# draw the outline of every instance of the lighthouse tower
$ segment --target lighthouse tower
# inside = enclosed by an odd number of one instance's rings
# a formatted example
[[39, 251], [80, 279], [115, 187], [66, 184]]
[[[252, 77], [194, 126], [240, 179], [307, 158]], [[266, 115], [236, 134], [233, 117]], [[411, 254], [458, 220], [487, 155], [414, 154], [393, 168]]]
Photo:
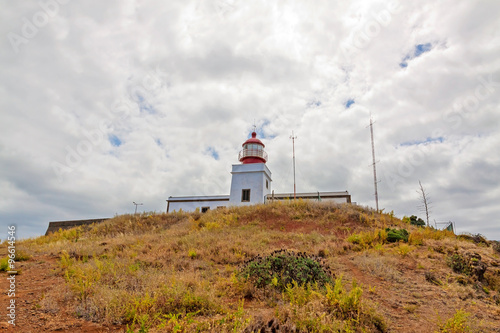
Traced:
[[268, 158], [267, 154], [264, 150], [265, 146], [257, 137], [257, 133], [254, 131], [249, 139], [242, 144], [243, 149], [239, 153], [239, 160], [242, 164], [236, 164], [232, 165], [232, 178], [229, 203], [231, 205], [248, 205], [260, 203], [264, 203], [266, 195], [271, 193], [271, 173], [266, 164]]

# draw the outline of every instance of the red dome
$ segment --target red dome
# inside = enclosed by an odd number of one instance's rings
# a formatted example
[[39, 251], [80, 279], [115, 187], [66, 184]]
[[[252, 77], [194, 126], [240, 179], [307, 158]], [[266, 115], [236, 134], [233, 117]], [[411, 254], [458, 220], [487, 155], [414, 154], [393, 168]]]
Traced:
[[250, 138], [241, 145], [244, 146], [246, 144], [252, 143], [255, 144], [259, 144], [265, 147], [265, 146], [260, 140], [256, 138], [257, 134], [256, 132], [252, 132], [252, 138]]
[[239, 161], [244, 164], [259, 163], [266, 163], [267, 159], [267, 154], [264, 150], [265, 145], [258, 139], [256, 138], [257, 134], [256, 132], [252, 132], [252, 137], [245, 141], [242, 146], [243, 150], [240, 151], [239, 156]]

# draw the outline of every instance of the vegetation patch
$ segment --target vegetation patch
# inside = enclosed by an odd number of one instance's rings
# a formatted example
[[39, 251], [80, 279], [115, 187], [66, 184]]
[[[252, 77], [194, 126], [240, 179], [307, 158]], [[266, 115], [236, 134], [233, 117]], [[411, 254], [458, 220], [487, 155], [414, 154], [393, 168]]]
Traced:
[[472, 271], [469, 266], [466, 259], [460, 254], [456, 253], [446, 258], [448, 259], [446, 261], [448, 265], [448, 266], [452, 268], [452, 270], [456, 273], [468, 275], [468, 276], [471, 275]]
[[471, 330], [470, 314], [461, 309], [456, 311], [456, 312], [453, 316], [443, 323], [439, 324], [439, 332], [454, 333], [458, 333], [473, 332], [472, 328]]
[[437, 277], [435, 273], [431, 271], [427, 271], [426, 273], [425, 271], [425, 277], [426, 281], [427, 281], [431, 283], [439, 286], [443, 284], [442, 283]]
[[394, 229], [386, 228], [385, 230], [387, 234], [387, 241], [391, 243], [397, 242], [401, 241], [408, 242], [409, 232], [405, 229]]
[[403, 217], [402, 221], [409, 224], [421, 227], [425, 227], [426, 224], [424, 220], [414, 215], [409, 216], [411, 217], [404, 216], [406, 217]]
[[489, 246], [489, 243], [487, 239], [482, 235], [478, 233], [479, 234], [473, 234], [465, 233], [460, 235], [457, 237], [461, 240], [464, 240], [472, 242], [476, 244], [482, 244], [486, 246]]
[[351, 234], [347, 239], [347, 241], [358, 246], [353, 248], [355, 250], [361, 250], [373, 247], [381, 246], [387, 242], [387, 231], [383, 229], [374, 229], [376, 230], [364, 231], [357, 233]]
[[273, 251], [270, 255], [263, 257], [260, 255], [249, 260], [244, 264], [240, 271], [240, 276], [249, 281], [257, 288], [264, 288], [268, 286], [275, 286], [278, 290], [283, 291], [290, 285], [297, 283], [298, 285], [315, 284], [322, 286], [332, 281], [333, 274], [321, 258], [301, 252], [282, 250]]
[[[48, 236], [19, 241], [16, 260], [26, 278], [39, 277], [47, 294], [25, 294], [35, 312], [33, 321], [26, 322], [27, 330], [38, 331], [58, 328], [58, 321], [70, 328], [78, 321], [85, 332], [89, 326], [101, 331], [118, 324], [113, 329], [130, 332], [343, 332], [382, 332], [390, 330], [460, 332], [464, 331], [489, 332], [499, 328], [500, 259], [492, 241], [487, 248], [483, 243], [458, 239], [452, 232], [405, 223], [392, 215], [359, 206], [297, 201], [288, 203], [283, 202], [211, 210], [206, 213], [151, 213], [117, 216], [100, 224], [59, 231]], [[428, 320], [439, 311], [447, 314], [442, 321]], [[462, 304], [472, 314], [451, 311]], [[6, 258], [0, 261], [0, 269], [8, 263]], [[442, 290], [446, 290], [446, 297], [436, 297]], [[54, 283], [56, 278], [64, 283], [63, 287]], [[442, 266], [446, 258], [451, 268]], [[42, 316], [39, 311], [58, 316]], [[3, 243], [4, 254], [9, 244]], [[485, 277], [478, 283], [482, 271]], [[401, 310], [411, 315], [402, 316]], [[20, 260], [31, 257], [27, 263]]]
[[283, 322], [290, 322], [294, 323], [296, 329], [291, 331], [301, 332], [386, 332], [388, 328], [384, 318], [375, 312], [373, 308], [364, 303], [362, 298], [363, 290], [354, 280], [350, 289], [346, 288], [341, 276], [335, 279], [334, 283], [326, 283], [323, 289], [316, 284], [299, 285], [295, 282], [285, 288], [283, 296], [291, 308], [291, 310], [278, 308], [276, 311], [278, 318]]

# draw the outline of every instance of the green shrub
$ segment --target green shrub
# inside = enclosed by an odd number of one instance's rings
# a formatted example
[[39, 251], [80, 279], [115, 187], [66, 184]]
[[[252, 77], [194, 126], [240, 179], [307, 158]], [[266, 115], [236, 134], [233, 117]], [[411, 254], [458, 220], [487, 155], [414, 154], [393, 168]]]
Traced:
[[422, 226], [422, 227], [426, 225], [425, 221], [423, 219], [419, 218], [416, 217], [418, 216], [413, 215], [409, 217], [409, 221], [411, 225]]
[[327, 266], [322, 263], [321, 259], [304, 253], [296, 253], [292, 251], [283, 250], [273, 251], [271, 255], [264, 257], [258, 256], [246, 262], [240, 271], [240, 275], [246, 280], [250, 281], [258, 288], [264, 288], [271, 285], [283, 292], [288, 285], [292, 285], [294, 281], [300, 285], [316, 283], [320, 286], [330, 282], [332, 274]]
[[385, 230], [387, 234], [387, 241], [393, 243], [391, 242], [396, 242], [401, 241], [408, 242], [409, 232], [405, 229], [394, 229], [386, 228]]

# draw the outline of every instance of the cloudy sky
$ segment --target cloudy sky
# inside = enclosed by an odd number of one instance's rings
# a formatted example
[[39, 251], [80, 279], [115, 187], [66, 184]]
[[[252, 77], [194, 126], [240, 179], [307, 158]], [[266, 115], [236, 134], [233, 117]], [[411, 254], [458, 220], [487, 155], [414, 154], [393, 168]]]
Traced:
[[43, 235], [49, 221], [105, 217], [134, 212], [133, 202], [143, 203], [139, 210], [165, 212], [167, 196], [229, 194], [231, 170], [243, 142], [250, 136], [254, 122], [269, 155], [268, 166], [273, 174], [272, 188], [277, 192], [293, 192], [291, 131], [296, 135], [297, 191], [349, 191], [357, 204], [375, 207], [369, 122], [373, 117], [380, 207], [399, 216], [415, 214], [422, 217], [418, 192], [420, 179], [432, 202], [431, 222], [455, 221], [458, 232], [480, 233], [491, 239], [500, 239], [500, 1], [392, 1], [259, 1], [225, 0], [162, 1], [144, 0], [83, 1], [61, 0], [18, 1], [0, 0], [0, 238], [6, 239], [8, 225], [17, 224], [19, 238]]

